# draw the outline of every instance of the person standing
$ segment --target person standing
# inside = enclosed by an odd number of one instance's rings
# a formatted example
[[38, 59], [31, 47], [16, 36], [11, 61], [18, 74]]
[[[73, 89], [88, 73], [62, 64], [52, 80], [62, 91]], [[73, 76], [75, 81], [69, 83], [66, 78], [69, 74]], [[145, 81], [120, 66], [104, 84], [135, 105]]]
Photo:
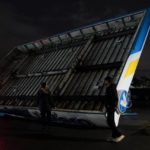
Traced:
[[44, 123], [49, 122], [47, 121], [51, 122], [51, 109], [53, 105], [51, 92], [49, 90], [48, 86], [46, 82], [42, 82], [41, 85], [41, 87], [37, 94], [37, 98], [40, 111], [41, 115], [41, 121]]
[[106, 95], [105, 104], [107, 116], [107, 122], [112, 131], [112, 138], [108, 140], [110, 140], [114, 142], [119, 142], [125, 138], [125, 136], [120, 132], [115, 123], [114, 119], [114, 115], [117, 105], [118, 100], [117, 95], [116, 87], [112, 82], [112, 78], [110, 77], [106, 77], [104, 83], [104, 84], [106, 87]]

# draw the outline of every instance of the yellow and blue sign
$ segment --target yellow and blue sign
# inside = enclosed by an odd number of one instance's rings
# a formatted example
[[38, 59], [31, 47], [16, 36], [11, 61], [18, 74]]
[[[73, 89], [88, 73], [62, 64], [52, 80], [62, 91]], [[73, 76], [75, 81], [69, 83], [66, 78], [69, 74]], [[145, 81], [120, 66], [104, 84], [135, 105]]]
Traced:
[[118, 83], [117, 87], [117, 91], [125, 90], [128, 91], [133, 78], [135, 72], [140, 58], [146, 39], [148, 35], [148, 33], [150, 29], [150, 8], [146, 9], [145, 10], [145, 14], [139, 28], [138, 32], [134, 41], [133, 44], [132, 48], [131, 48], [129, 56], [127, 60], [124, 68]]
[[[150, 8], [148, 8], [144, 18], [142, 22], [141, 26], [137, 35], [137, 38], [136, 38], [131, 50], [129, 57], [130, 60], [130, 56], [137, 53], [138, 55], [138, 52], [142, 51], [143, 47], [144, 44], [149, 30], [150, 22]], [[140, 57], [139, 55], [139, 58], [133, 60], [131, 59], [132, 60], [128, 65], [126, 72], [124, 76], [124, 78], [126, 78], [134, 73], [135, 73], [135, 71], [137, 67]]]

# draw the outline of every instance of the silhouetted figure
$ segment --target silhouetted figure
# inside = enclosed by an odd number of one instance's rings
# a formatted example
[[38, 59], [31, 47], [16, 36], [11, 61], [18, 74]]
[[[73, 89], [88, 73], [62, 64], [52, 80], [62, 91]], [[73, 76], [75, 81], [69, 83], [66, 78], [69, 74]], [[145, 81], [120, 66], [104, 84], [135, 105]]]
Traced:
[[[43, 123], [46, 123], [48, 121], [51, 122], [51, 109], [53, 105], [52, 100], [51, 92], [50, 92], [47, 84], [45, 83], [47, 82], [42, 82], [41, 85], [40, 91], [39, 89], [37, 96], [38, 98], [38, 102], [41, 115], [41, 119]], [[47, 120], [46, 119], [47, 117]]]
[[106, 94], [105, 105], [107, 113], [107, 122], [112, 131], [112, 138], [111, 140], [115, 142], [119, 142], [126, 136], [122, 135], [122, 134], [118, 129], [116, 126], [114, 119], [114, 115], [117, 105], [118, 100], [117, 95], [116, 87], [112, 82], [112, 78], [110, 77], [106, 77], [104, 83], [105, 84], [107, 88], [106, 89]]

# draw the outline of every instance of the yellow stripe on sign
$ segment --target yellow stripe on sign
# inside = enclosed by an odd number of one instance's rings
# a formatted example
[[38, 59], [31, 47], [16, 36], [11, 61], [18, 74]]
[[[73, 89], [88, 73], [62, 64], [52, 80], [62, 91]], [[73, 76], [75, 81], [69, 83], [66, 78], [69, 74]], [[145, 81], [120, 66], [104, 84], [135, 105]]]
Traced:
[[126, 72], [124, 78], [126, 78], [134, 73], [137, 67], [139, 60], [139, 58], [133, 61], [129, 64]]

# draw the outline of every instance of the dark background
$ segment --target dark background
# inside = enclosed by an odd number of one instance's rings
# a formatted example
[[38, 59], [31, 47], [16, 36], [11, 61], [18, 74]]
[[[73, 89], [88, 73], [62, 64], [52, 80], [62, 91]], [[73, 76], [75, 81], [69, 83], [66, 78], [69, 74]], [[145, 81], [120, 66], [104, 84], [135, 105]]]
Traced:
[[[80, 0], [59, 0], [61, 1], [55, 0], [51, 1], [51, 0], [47, 1], [43, 0], [42, 1], [26, 0], [27, 1], [21, 0], [0, 0], [0, 59], [4, 56], [14, 47], [18, 45], [30, 42], [36, 40], [48, 37], [54, 34], [92, 23], [108, 18], [126, 14], [130, 12], [139, 10], [141, 9], [150, 7], [150, 0], [128, 0], [124, 1], [120, 0], [84, 0], [86, 1]], [[150, 63], [150, 35], [149, 35], [139, 64], [138, 69], [135, 76], [145, 76], [149, 77], [150, 73], [150, 67], [149, 69]]]

